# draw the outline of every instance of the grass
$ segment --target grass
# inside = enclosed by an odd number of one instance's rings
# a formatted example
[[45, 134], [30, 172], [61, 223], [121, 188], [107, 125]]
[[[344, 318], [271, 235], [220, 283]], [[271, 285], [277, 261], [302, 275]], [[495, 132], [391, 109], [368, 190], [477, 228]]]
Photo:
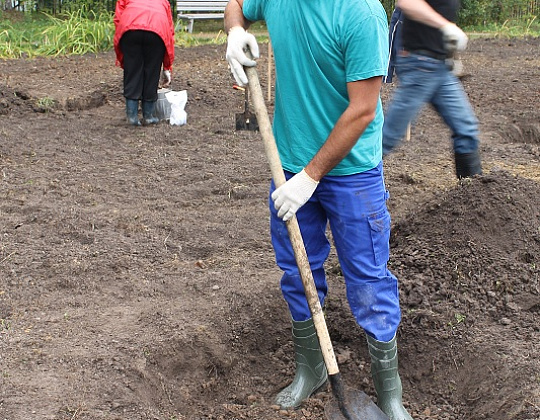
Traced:
[[107, 50], [111, 48], [114, 34], [114, 27], [112, 23], [112, 15], [106, 12], [96, 13], [81, 8], [75, 12], [65, 14], [58, 17], [42, 13], [31, 14], [15, 13], [0, 13], [0, 58], [17, 58], [41, 56], [50, 56], [93, 53]]
[[42, 97], [44, 98], [39, 98], [37, 101], [37, 106], [41, 109], [46, 112], [50, 111], [54, 108], [55, 104], [55, 100], [53, 98], [47, 97]]
[[[200, 21], [195, 21], [193, 33], [189, 34], [186, 30], [187, 26], [187, 21], [178, 21], [176, 25], [176, 45], [181, 46], [188, 47], [206, 44], [216, 44], [218, 45], [225, 44], [227, 38], [223, 26], [223, 20], [202, 20]], [[265, 23], [257, 22], [250, 27], [249, 32], [253, 33], [259, 42], [268, 42], [268, 35]]]
[[540, 20], [534, 15], [523, 20], [509, 19], [502, 23], [489, 23], [482, 25], [473, 26], [465, 28], [466, 32], [470, 33], [474, 36], [487, 36], [503, 38], [508, 38], [531, 37], [535, 38], [540, 37]]
[[[112, 49], [114, 33], [113, 14], [106, 12], [92, 12], [83, 7], [76, 11], [63, 14], [59, 16], [53, 16], [42, 13], [0, 12], [0, 58], [29, 58], [39, 56], [78, 55], [108, 51]], [[179, 20], [176, 24], [176, 45], [180, 47], [189, 47], [208, 44], [226, 44], [226, 35], [223, 30], [223, 20], [200, 20], [194, 22], [194, 32], [190, 34], [185, 30], [188, 22]], [[508, 20], [500, 24], [487, 24], [464, 28], [473, 37], [483, 36], [498, 37], [540, 37], [540, 20], [533, 15], [521, 20]], [[269, 41], [265, 23], [255, 23], [250, 29], [260, 43]]]
[[[113, 48], [114, 27], [113, 14], [106, 12], [97, 13], [87, 10], [83, 7], [74, 12], [70, 12], [57, 16], [53, 16], [43, 13], [0, 12], [0, 58], [30, 58], [39, 56], [80, 55], [107, 51]], [[195, 21], [195, 33], [188, 33], [185, 29], [185, 21], [177, 21], [175, 43], [178, 47], [189, 47], [207, 44], [215, 44], [220, 45], [226, 43], [226, 35], [223, 30], [223, 20], [217, 20]], [[253, 25], [252, 32], [256, 34], [260, 42], [264, 42], [268, 39], [265, 24], [258, 23]]]

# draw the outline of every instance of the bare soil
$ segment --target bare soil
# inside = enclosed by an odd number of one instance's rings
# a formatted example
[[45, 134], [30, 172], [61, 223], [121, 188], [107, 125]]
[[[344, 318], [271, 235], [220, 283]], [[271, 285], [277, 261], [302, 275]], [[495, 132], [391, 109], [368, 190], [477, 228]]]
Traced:
[[[259, 132], [235, 131], [235, 114], [243, 111], [243, 93], [233, 89], [222, 45], [178, 49], [172, 88], [188, 91], [188, 124], [179, 128], [163, 122], [153, 127], [130, 128], [125, 121], [121, 70], [115, 67], [113, 54], [0, 61], [0, 420], [50, 419], [145, 420], [321, 419], [332, 396], [329, 388], [322, 390], [297, 410], [281, 411], [273, 405], [273, 396], [293, 378], [294, 370], [289, 315], [279, 289], [280, 271], [276, 268], [269, 238], [267, 196], [270, 175]], [[413, 126], [411, 139], [384, 162], [393, 224], [390, 267], [399, 278], [403, 318], [399, 333], [400, 361], [405, 403], [415, 420], [540, 419], [540, 40], [474, 39], [463, 58], [468, 75], [463, 82], [480, 122], [484, 176], [463, 182], [456, 181], [448, 129], [434, 112], [427, 108]], [[328, 262], [330, 293], [325, 314], [345, 382], [375, 398], [365, 337], [350, 315], [337, 259], [333, 252]], [[268, 84], [266, 46], [258, 72], [265, 92]], [[386, 104], [394, 85], [382, 89]]]

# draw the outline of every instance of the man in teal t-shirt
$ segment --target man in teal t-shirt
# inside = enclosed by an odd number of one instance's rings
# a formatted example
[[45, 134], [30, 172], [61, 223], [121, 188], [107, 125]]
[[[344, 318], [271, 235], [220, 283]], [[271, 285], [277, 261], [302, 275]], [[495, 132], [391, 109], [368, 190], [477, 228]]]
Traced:
[[[388, 28], [386, 14], [376, 2], [326, 1], [244, 1], [243, 7], [244, 16], [250, 21], [265, 20], [268, 28], [274, 50], [277, 76], [274, 127], [274, 132], [284, 169], [296, 173], [300, 172], [326, 141], [336, 122], [350, 104], [347, 83], [385, 75], [388, 60], [387, 41]], [[383, 122], [382, 104], [377, 99], [374, 119], [361, 134], [361, 141], [356, 142], [349, 153], [334, 167], [329, 171], [328, 175], [350, 175], [374, 168], [381, 160], [381, 126]], [[294, 144], [290, 144], [289, 138], [294, 138]]]
[[382, 138], [383, 114], [379, 91], [388, 65], [388, 26], [386, 13], [378, 0], [230, 0], [225, 11], [225, 28], [228, 34], [227, 59], [237, 82], [242, 85], [248, 82], [243, 66], [254, 66], [255, 61], [247, 57], [243, 49], [249, 48], [254, 58], [258, 58], [258, 47], [254, 36], [246, 32], [251, 22], [261, 20], [266, 22], [274, 52], [276, 71], [275, 109], [273, 130], [287, 182], [277, 189], [272, 183], [270, 193], [271, 236], [278, 266], [282, 269], [281, 290], [291, 312], [296, 365], [296, 374], [292, 383], [278, 394], [276, 401], [283, 408], [297, 407], [327, 381], [327, 373], [285, 223], [294, 215], [298, 219], [319, 297], [323, 306], [328, 290], [324, 268], [330, 249], [325, 227], [329, 224], [346, 285], [349, 305], [356, 320], [366, 333], [372, 364], [372, 372], [380, 408], [393, 420], [412, 420], [402, 404], [402, 389], [397, 362], [396, 332], [401, 319], [397, 279], [387, 268], [389, 253], [390, 217], [386, 205], [388, 195], [384, 183], [382, 164]]

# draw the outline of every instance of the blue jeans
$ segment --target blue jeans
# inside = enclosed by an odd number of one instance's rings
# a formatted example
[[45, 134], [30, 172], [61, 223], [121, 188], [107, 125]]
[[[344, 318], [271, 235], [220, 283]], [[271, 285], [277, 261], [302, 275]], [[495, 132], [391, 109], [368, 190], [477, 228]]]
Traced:
[[401, 9], [395, 8], [391, 16], [391, 19], [389, 27], [389, 45], [390, 45], [388, 69], [387, 70], [387, 75], [383, 79], [384, 83], [392, 83], [395, 71], [396, 61], [399, 52], [402, 48], [402, 38], [401, 31], [402, 33], [403, 15]]
[[[371, 336], [380, 341], [389, 341], [394, 337], [401, 319], [399, 303], [397, 278], [387, 269], [389, 255], [390, 217], [386, 205], [388, 194], [385, 188], [381, 163], [376, 168], [359, 174], [347, 176], [327, 176], [322, 179], [312, 198], [296, 213], [320, 301], [322, 306], [328, 292], [324, 266], [330, 250], [330, 244], [326, 235], [326, 228], [329, 223], [345, 283], [349, 306], [358, 324]], [[273, 201], [269, 199], [271, 218], [271, 235], [277, 263], [284, 273], [281, 280], [281, 289], [294, 321], [303, 321], [312, 317], [310, 312], [285, 223], [277, 217]], [[272, 183], [270, 194], [276, 189]], [[286, 173], [289, 179], [293, 174]]]
[[383, 130], [383, 155], [387, 154], [400, 143], [405, 134], [407, 126], [417, 116], [424, 104], [431, 103], [435, 109], [451, 130], [452, 134], [453, 147], [455, 154], [463, 154], [477, 151], [479, 145], [478, 132], [478, 122], [464, 90], [460, 82], [447, 67], [444, 61], [416, 54], [410, 54], [406, 56], [397, 56], [396, 67], [398, 78], [398, 85], [386, 112]]

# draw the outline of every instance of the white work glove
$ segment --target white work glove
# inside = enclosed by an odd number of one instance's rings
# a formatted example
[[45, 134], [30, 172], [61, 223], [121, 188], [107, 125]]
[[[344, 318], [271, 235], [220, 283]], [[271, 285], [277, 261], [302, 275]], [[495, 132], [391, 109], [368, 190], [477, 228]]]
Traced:
[[452, 69], [452, 73], [457, 77], [460, 78], [464, 76], [464, 67], [462, 62], [461, 59], [454, 58], [453, 61]]
[[[243, 86], [248, 83], [248, 80], [245, 72], [243, 66], [253, 67], [257, 64], [253, 59], [259, 58], [259, 48], [255, 36], [249, 33], [241, 26], [236, 26], [230, 29], [228, 36], [226, 55], [226, 59], [230, 66], [231, 71], [238, 85]], [[251, 60], [246, 54], [248, 48], [253, 58]]]
[[440, 28], [443, 35], [444, 46], [447, 52], [451, 53], [457, 51], [463, 51], [467, 48], [468, 39], [467, 35], [456, 25], [450, 22]]
[[445, 61], [446, 64], [448, 69], [452, 72], [452, 74], [458, 78], [461, 78], [465, 76], [464, 71], [464, 67], [462, 62], [461, 59], [454, 56], [455, 57], [447, 58]]
[[164, 70], [162, 71], [161, 80], [161, 87], [165, 88], [169, 86], [171, 82], [172, 79], [170, 70]]
[[272, 193], [271, 197], [274, 203], [274, 206], [277, 211], [277, 216], [284, 221], [289, 220], [297, 211], [301, 207], [308, 201], [313, 194], [319, 183], [311, 178], [303, 169], [302, 171], [291, 178], [284, 184], [278, 188]]

